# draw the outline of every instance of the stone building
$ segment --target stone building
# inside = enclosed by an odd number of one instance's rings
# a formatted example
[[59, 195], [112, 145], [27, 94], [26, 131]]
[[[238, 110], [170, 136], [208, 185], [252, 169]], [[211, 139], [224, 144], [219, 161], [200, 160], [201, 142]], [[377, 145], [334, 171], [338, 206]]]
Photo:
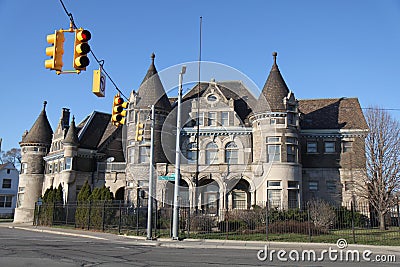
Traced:
[[[360, 105], [357, 98], [320, 99], [298, 100], [285, 83], [277, 64], [277, 53], [273, 53], [273, 64], [260, 96], [254, 96], [241, 81], [219, 81], [201, 82], [183, 96], [182, 108], [181, 153], [182, 154], [180, 192], [181, 203], [206, 213], [217, 214], [224, 209], [249, 209], [256, 205], [264, 205], [267, 201], [271, 206], [284, 209], [300, 207], [301, 203], [314, 198], [322, 198], [333, 203], [344, 204], [352, 198], [352, 184], [365, 167], [364, 139], [368, 130]], [[110, 121], [111, 115], [95, 111], [76, 126], [74, 117], [70, 123], [70, 110], [63, 108], [60, 120], [54, 133], [48, 122], [44, 108], [29, 132], [24, 135], [21, 142], [23, 171], [21, 175], [19, 188], [24, 188], [24, 195], [16, 211], [15, 221], [31, 221], [35, 201], [50, 186], [57, 187], [60, 183], [64, 190], [64, 202], [75, 201], [77, 194], [86, 180], [94, 187], [105, 185], [110, 187], [116, 198], [136, 206], [137, 193], [148, 192], [150, 164], [149, 160], [151, 117], [151, 104], [155, 107], [154, 134], [154, 158], [156, 198], [162, 206], [172, 203], [174, 182], [169, 179], [175, 171], [176, 98], [168, 98], [156, 69], [153, 54], [150, 66], [138, 90], [130, 93], [126, 125], [116, 128]], [[144, 124], [143, 138], [137, 138], [137, 124]]]

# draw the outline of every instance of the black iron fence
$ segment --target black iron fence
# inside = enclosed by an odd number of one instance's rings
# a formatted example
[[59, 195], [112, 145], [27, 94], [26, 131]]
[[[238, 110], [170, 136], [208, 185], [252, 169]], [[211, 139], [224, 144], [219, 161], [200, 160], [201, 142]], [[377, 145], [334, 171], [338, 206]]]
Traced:
[[[264, 202], [255, 204], [249, 209], [247, 204], [243, 202], [243, 207], [237, 202], [234, 209], [222, 210], [224, 209], [213, 210], [188, 208], [190, 205], [180, 205], [179, 214], [179, 233], [181, 238], [218, 239], [301, 242], [335, 242], [340, 238], [344, 238], [350, 243], [393, 245], [400, 245], [400, 214], [399, 203], [395, 204], [386, 214], [384, 228], [380, 227], [378, 215], [368, 203], [351, 204], [343, 206], [333, 206], [323, 201], [316, 200], [306, 203], [301, 207], [293, 209], [288, 209]], [[37, 205], [34, 224], [50, 226], [62, 225], [81, 229], [107, 231], [122, 234], [145, 236], [147, 227], [147, 206], [132, 207], [116, 201], [90, 201], [82, 203], [56, 203]], [[155, 201], [152, 224], [154, 237], [170, 237], [172, 232], [172, 218], [173, 206]]]

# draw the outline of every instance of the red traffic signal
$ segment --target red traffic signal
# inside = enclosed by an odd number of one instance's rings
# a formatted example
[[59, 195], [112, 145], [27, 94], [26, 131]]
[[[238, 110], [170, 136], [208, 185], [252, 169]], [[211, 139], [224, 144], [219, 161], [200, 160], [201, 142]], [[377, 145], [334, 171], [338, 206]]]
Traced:
[[87, 43], [91, 38], [91, 34], [88, 30], [78, 29], [75, 32], [74, 54], [74, 60], [73, 65], [76, 70], [86, 70], [86, 68], [89, 64], [90, 62], [88, 57], [87, 56], [87, 52], [88, 54], [91, 50], [89, 44]]

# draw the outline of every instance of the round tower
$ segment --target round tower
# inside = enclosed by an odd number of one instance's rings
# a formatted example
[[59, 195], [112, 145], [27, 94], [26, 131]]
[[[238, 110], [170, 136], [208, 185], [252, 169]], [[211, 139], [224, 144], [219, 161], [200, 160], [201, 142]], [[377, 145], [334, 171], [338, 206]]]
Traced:
[[29, 132], [23, 135], [22, 141], [19, 143], [21, 148], [21, 173], [19, 179], [18, 191], [17, 208], [15, 209], [14, 222], [32, 222], [34, 218], [35, 203], [36, 203], [41, 195], [45, 171], [43, 158], [48, 153], [51, 143], [53, 132], [47, 117], [45, 108], [47, 103], [46, 100], [41, 112]]
[[295, 97], [286, 84], [280, 72], [276, 61], [277, 53], [272, 53], [274, 61], [270, 72], [259, 98], [255, 109], [251, 118], [253, 129], [253, 162], [258, 165], [261, 171], [256, 179], [258, 182], [258, 194], [259, 200], [268, 200], [270, 205], [279, 208], [294, 208], [299, 207], [300, 203], [301, 187], [301, 166], [299, 162], [299, 151], [298, 147], [299, 127], [299, 117], [298, 102]]

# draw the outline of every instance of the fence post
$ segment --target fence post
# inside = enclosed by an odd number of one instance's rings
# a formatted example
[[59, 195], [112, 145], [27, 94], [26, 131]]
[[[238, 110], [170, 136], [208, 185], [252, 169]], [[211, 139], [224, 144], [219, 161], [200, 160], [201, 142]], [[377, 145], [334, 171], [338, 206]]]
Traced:
[[397, 209], [397, 218], [399, 230], [400, 232], [400, 211], [399, 202], [399, 198], [397, 195], [397, 205], [396, 203]]
[[267, 199], [266, 204], [266, 241], [268, 241], [269, 237], [269, 228], [268, 230], [269, 226], [269, 204]]
[[66, 212], [65, 217], [65, 225], [68, 225], [68, 221], [69, 211], [69, 206], [67, 202], [65, 205]]
[[106, 205], [106, 201], [104, 200], [103, 204], [102, 219], [102, 230], [104, 233], [105, 229], [105, 215]]
[[137, 190], [137, 194], [136, 209], [136, 234], [138, 237], [139, 233], [139, 211], [140, 201], [139, 194], [139, 190]]
[[[157, 238], [157, 228], [158, 212], [158, 203], [157, 199], [154, 199], [155, 208], [155, 212], [154, 225], [155, 223], [154, 227], [155, 231], [154, 229], [155, 233], [154, 234], [155, 238]], [[179, 235], [179, 220], [178, 222], [178, 237]]]
[[354, 202], [354, 198], [352, 202], [351, 201], [351, 206], [352, 222], [352, 232], [353, 242], [356, 243], [355, 234], [354, 218], [355, 214], [354, 216], [354, 207], [355, 203]]
[[89, 205], [88, 214], [87, 225], [88, 223], [87, 228], [87, 230], [90, 230], [90, 226], [91, 220], [90, 222], [91, 210], [91, 206], [92, 202], [90, 199], [88, 203]]
[[121, 202], [122, 202], [120, 199], [119, 204], [119, 221], [118, 230], [118, 234], [121, 234], [121, 230], [122, 216], [122, 207]]
[[55, 211], [56, 203], [54, 200], [53, 204], [52, 217], [51, 227], [52, 226], [53, 226], [55, 218], [54, 219], [55, 215]]
[[308, 222], [307, 220], [308, 224], [307, 222], [308, 227], [309, 241], [311, 244], [312, 240], [311, 224], [310, 215], [310, 204], [311, 203], [307, 202], [307, 216]]

